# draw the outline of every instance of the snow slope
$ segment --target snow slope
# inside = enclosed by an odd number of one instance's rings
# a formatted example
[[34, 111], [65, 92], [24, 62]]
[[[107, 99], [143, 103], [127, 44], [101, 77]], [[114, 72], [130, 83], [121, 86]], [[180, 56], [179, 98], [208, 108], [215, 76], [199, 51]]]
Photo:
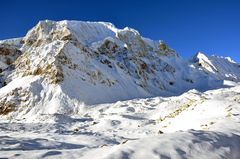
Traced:
[[0, 157], [5, 158], [108, 158], [170, 158], [183, 159], [187, 158], [202, 159], [209, 159], [207, 158], [220, 159], [224, 158], [233, 159], [238, 159], [240, 156], [240, 92], [240, 87], [236, 86], [231, 88], [226, 88], [208, 91], [203, 93], [193, 90], [176, 97], [160, 97], [123, 101], [111, 104], [104, 104], [86, 107], [82, 113], [76, 115], [68, 116], [61, 114], [56, 114], [50, 115], [52, 120], [43, 122], [35, 121], [28, 122], [28, 119], [17, 121], [15, 118], [10, 121], [6, 120], [1, 120], [0, 125]]
[[[22, 38], [12, 39], [0, 41], [0, 144], [0, 157], [25, 158], [49, 158], [53, 157], [72, 158], [123, 158], [144, 158], [148, 157], [155, 158], [209, 158], [209, 152], [213, 152], [211, 158], [239, 158], [239, 97], [240, 65], [228, 58], [205, 55], [199, 52], [191, 59], [185, 60], [165, 43], [161, 41], [155, 41], [141, 36], [139, 32], [131, 28], [118, 29], [113, 24], [104, 22], [60, 21], [58, 22], [46, 20], [41, 21]], [[19, 151], [24, 149], [24, 153]], [[165, 145], [164, 149], [161, 145]]]

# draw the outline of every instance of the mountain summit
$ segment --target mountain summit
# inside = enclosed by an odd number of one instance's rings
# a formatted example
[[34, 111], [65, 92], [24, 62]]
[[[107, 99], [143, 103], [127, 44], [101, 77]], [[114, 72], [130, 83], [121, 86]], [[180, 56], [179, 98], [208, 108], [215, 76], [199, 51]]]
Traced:
[[121, 100], [158, 96], [169, 96], [178, 95], [192, 89], [203, 91], [216, 88], [225, 87], [240, 81], [240, 65], [226, 58], [214, 56], [209, 56], [199, 53], [190, 60], [185, 60], [178, 55], [174, 50], [170, 48], [162, 41], [155, 41], [142, 37], [138, 31], [130, 28], [118, 29], [111, 23], [99, 22], [63, 21], [58, 22], [46, 20], [41, 21], [22, 38], [6, 40], [0, 41], [0, 115], [29, 118], [39, 116], [43, 114], [73, 114], [82, 110], [86, 105], [90, 105], [115, 102]]

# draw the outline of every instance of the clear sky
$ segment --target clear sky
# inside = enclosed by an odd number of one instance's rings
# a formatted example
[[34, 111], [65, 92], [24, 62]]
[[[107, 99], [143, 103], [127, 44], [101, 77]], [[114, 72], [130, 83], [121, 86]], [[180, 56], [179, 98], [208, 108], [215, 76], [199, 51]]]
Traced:
[[164, 40], [169, 46], [177, 51], [182, 57], [189, 57], [199, 51], [209, 54], [214, 54], [231, 57], [240, 63], [240, 0], [131, 0], [56, 0], [7, 0], [0, 2], [0, 39], [4, 39], [24, 36], [28, 30], [34, 26], [40, 20], [48, 19], [51, 20], [64, 20], [103, 21], [112, 22], [116, 27], [121, 28], [128, 26], [137, 30], [145, 37], [157, 40]]

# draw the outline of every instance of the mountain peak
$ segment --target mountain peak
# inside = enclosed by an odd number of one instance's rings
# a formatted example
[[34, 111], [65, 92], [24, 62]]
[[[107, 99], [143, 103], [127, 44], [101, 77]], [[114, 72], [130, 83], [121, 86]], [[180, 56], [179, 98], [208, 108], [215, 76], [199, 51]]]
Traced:
[[196, 59], [197, 59], [201, 60], [202, 58], [202, 60], [207, 59], [208, 59], [207, 55], [206, 55], [202, 52], [197, 52], [194, 57]]
[[107, 37], [115, 37], [117, 29], [112, 25], [114, 24], [103, 22], [94, 22], [72, 21], [67, 21], [67, 20], [56, 22], [57, 21], [43, 20], [45, 21], [40, 21], [34, 28], [30, 30], [25, 38], [26, 39], [31, 39], [31, 41], [38, 40], [36, 39], [47, 40], [61, 40], [65, 38], [69, 38], [70, 34], [72, 39], [74, 38], [83, 44], [88, 45], [89, 45], [94, 42], [102, 40]]
[[[207, 56], [199, 52], [195, 57], [195, 61], [190, 63], [179, 57], [176, 52], [168, 47], [166, 43], [162, 41], [156, 41], [142, 37], [138, 31], [130, 28], [118, 29], [111, 23], [99, 22], [65, 21], [54, 21], [46, 20], [40, 22], [27, 33], [27, 35], [20, 40], [6, 41], [1, 41], [0, 60], [0, 82], [3, 87], [0, 89], [1, 103], [7, 107], [10, 101], [12, 106], [17, 107], [21, 111], [27, 104], [33, 113], [37, 112], [46, 114], [51, 113], [72, 113], [80, 105], [84, 104], [88, 105], [104, 103], [143, 97], [177, 95], [191, 89], [205, 90], [222, 86], [225, 80], [240, 81], [240, 76], [239, 68], [236, 64], [225, 61], [219, 61], [220, 59], [213, 57]], [[10, 96], [14, 96], [14, 89], [27, 96], [7, 98]], [[11, 57], [5, 55], [4, 50], [11, 51]], [[30, 81], [23, 85], [24, 80]], [[26, 105], [25, 101], [29, 101]], [[44, 109], [40, 106], [44, 105]], [[189, 67], [192, 65], [196, 67]]]

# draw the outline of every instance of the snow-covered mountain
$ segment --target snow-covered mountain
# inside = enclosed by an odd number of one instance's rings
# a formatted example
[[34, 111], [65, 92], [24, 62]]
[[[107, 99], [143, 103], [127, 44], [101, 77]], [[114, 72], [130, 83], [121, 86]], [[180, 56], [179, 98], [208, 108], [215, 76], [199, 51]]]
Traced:
[[130, 28], [118, 29], [112, 23], [98, 22], [62, 21], [57, 22], [46, 20], [40, 22], [28, 32], [25, 37], [0, 41], [0, 158], [138, 158], [161, 158], [165, 159], [172, 158], [180, 159], [193, 158], [210, 158], [219, 159], [223, 158], [240, 159], [240, 85], [240, 65], [227, 57], [209, 56], [199, 52], [190, 59], [184, 59], [175, 51], [162, 41], [155, 41], [141, 36], [138, 31]]
[[196, 89], [202, 91], [225, 86], [240, 81], [240, 65], [226, 58], [214, 56], [209, 57], [200, 52], [192, 59], [187, 61], [181, 58], [175, 51], [171, 49], [162, 41], [155, 41], [142, 37], [138, 31], [130, 28], [118, 29], [111, 23], [97, 22], [63, 21], [58, 22], [46, 20], [47, 21], [41, 21], [22, 38], [8, 40], [0, 42], [0, 80], [1, 84], [0, 95], [1, 110], [0, 114], [18, 116], [42, 114], [56, 114], [54, 113], [67, 114], [76, 113], [81, 110], [84, 105], [89, 105], [113, 102], [136, 98], [159, 96], [167, 96], [178, 95], [190, 89]]

